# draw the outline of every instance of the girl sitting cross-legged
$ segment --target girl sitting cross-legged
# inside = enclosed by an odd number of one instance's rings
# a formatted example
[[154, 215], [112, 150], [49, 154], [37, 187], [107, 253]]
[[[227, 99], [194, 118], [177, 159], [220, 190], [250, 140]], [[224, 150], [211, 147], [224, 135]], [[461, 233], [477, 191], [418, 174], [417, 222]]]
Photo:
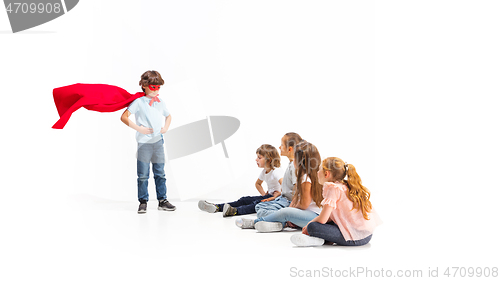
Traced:
[[331, 157], [324, 160], [318, 172], [319, 183], [323, 184], [323, 195], [324, 199], [321, 203], [323, 207], [320, 215], [303, 227], [302, 234], [294, 234], [291, 238], [292, 243], [298, 246], [318, 246], [322, 245], [326, 242], [344, 246], [359, 246], [367, 244], [371, 239], [374, 228], [382, 223], [379, 217], [373, 208], [370, 200], [370, 193], [368, 189], [361, 184], [361, 180], [355, 168], [352, 164], [347, 164], [339, 158], [335, 157]]

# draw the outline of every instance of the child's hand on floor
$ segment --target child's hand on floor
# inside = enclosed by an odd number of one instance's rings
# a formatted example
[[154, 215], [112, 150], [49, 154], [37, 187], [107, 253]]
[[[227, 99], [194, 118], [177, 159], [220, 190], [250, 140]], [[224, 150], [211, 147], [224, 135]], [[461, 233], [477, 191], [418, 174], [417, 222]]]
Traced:
[[307, 227], [309, 225], [304, 226], [302, 229], [302, 233], [308, 235], [309, 235], [308, 230], [307, 232]]

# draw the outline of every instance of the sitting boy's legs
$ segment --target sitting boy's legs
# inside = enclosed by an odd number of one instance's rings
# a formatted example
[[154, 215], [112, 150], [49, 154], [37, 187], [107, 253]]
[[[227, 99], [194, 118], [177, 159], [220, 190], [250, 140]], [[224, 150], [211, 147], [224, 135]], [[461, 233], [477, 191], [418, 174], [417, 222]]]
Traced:
[[238, 199], [237, 201], [231, 202], [226, 203], [226, 204], [230, 204], [233, 207], [238, 207], [248, 205], [253, 203], [258, 200], [259, 201], [265, 198], [271, 197], [266, 194], [266, 196], [245, 196]]
[[242, 205], [236, 208], [237, 210], [237, 215], [242, 215], [251, 214], [256, 212], [255, 207], [257, 204], [261, 203], [260, 201], [264, 199], [266, 199], [272, 197], [272, 195], [267, 194], [264, 196], [252, 196], [251, 198], [255, 199], [249, 203], [245, 205]]
[[[235, 208], [251, 204], [256, 201], [259, 200], [259, 201], [265, 198], [267, 198], [263, 196], [244, 196], [235, 201], [231, 202], [224, 203], [214, 204], [216, 206], [217, 210], [218, 211], [222, 211], [224, 207], [225, 204], [229, 204], [230, 206]], [[254, 210], [253, 213], [255, 212]]]
[[238, 200], [233, 202], [218, 204], [216, 204], [217, 209], [223, 211], [223, 217], [239, 215], [243, 215], [255, 213], [255, 206], [262, 200], [273, 196], [271, 195], [267, 194], [263, 196], [250, 196], [242, 197]]

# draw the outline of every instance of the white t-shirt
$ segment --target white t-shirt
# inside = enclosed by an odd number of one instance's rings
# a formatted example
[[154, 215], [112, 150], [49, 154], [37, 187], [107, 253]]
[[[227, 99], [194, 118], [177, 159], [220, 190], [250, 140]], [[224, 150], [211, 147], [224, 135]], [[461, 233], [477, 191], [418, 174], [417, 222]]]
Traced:
[[[320, 214], [321, 212], [321, 207], [318, 207], [313, 199], [312, 201], [311, 199], [311, 204], [309, 206], [306, 210], [309, 210], [315, 212], [315, 213]], [[308, 182], [312, 184], [312, 183], [310, 179], [307, 175], [308, 174], [304, 174], [302, 178], [302, 179], [301, 183]]]
[[159, 98], [160, 102], [154, 102], [152, 106], [148, 105], [151, 99], [145, 96], [133, 101], [129, 106], [127, 110], [132, 114], [135, 114], [136, 122], [137, 126], [142, 126], [153, 129], [153, 133], [145, 135], [138, 132], [136, 132], [136, 139], [138, 143], [154, 143], [162, 139], [161, 129], [165, 123], [165, 118], [170, 114], [163, 101], [161, 98]]
[[295, 169], [293, 161], [290, 161], [288, 166], [283, 177], [282, 186], [282, 196], [286, 198], [289, 202], [293, 200], [294, 189], [294, 185], [295, 187], [297, 179], [296, 181]]
[[267, 194], [273, 195], [274, 192], [277, 191], [281, 192], [281, 186], [279, 182], [280, 179], [283, 178], [283, 172], [280, 168], [276, 168], [267, 173], [265, 169], [263, 169], [258, 178], [263, 181], [266, 182], [268, 189]]

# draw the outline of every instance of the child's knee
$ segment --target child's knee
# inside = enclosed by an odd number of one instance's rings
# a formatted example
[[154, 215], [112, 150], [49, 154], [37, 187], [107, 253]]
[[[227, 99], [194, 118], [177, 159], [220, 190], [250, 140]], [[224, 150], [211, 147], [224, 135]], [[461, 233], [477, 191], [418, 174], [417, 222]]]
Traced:
[[261, 208], [257, 210], [257, 207], [256, 209], [257, 217], [259, 218], [267, 216], [271, 214], [273, 212], [264, 208]]
[[265, 204], [263, 204], [267, 202], [260, 202], [262, 203], [258, 203], [255, 207], [256, 211], [257, 210], [264, 208]]
[[154, 174], [154, 178], [156, 179], [157, 178], [165, 179], [166, 177], [165, 173], [156, 173], [158, 174]]
[[321, 224], [317, 222], [310, 222], [307, 227], [307, 231], [311, 234], [314, 233], [318, 233], [319, 228], [321, 228]]
[[149, 173], [142, 172], [138, 172], [137, 174], [138, 178], [138, 180], [145, 181], [143, 180], [148, 180], [149, 178]]
[[264, 216], [264, 211], [261, 209], [257, 209], [258, 204], [255, 208], [256, 208], [257, 217], [260, 218]]

